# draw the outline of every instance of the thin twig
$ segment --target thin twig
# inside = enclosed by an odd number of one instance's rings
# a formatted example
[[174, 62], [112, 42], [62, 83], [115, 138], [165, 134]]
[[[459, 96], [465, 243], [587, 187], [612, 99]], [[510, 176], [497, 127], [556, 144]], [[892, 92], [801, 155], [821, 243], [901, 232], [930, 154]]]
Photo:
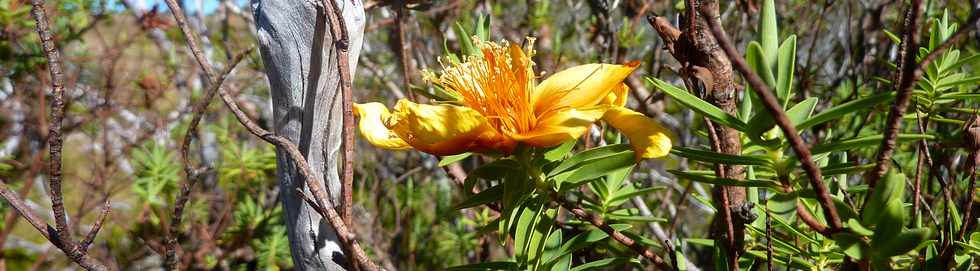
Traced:
[[[716, 20], [708, 19], [707, 21], [715, 38], [724, 50], [735, 66], [743, 75], [756, 93], [762, 100], [764, 105], [783, 132], [802, 164], [804, 170], [807, 174], [821, 206], [830, 225], [831, 231], [835, 232], [843, 229], [842, 224], [826, 186], [823, 182], [821, 172], [818, 166], [814, 163], [809, 149], [805, 144], [790, 121], [776, 98], [765, 83], [748, 66], [744, 58], [738, 53], [720, 25]], [[709, 18], [718, 18], [717, 10], [702, 8], [700, 13]]]
[[111, 210], [111, 201], [105, 201], [98, 217], [95, 223], [86, 235], [80, 244], [80, 250], [87, 251], [87, 250], [94, 240], [97, 234], [102, 227]]
[[601, 217], [594, 215], [566, 201], [560, 200], [561, 205], [579, 218], [585, 220], [606, 233], [615, 240], [629, 248], [641, 256], [653, 262], [656, 268], [662, 270], [673, 270], [673, 268], [651, 250], [606, 224]]
[[352, 213], [353, 166], [354, 132], [354, 123], [352, 99], [352, 82], [349, 64], [349, 47], [350, 43], [348, 30], [340, 9], [337, 5], [337, 0], [322, 0], [324, 7], [324, 13], [329, 20], [334, 43], [336, 49], [337, 67], [340, 78], [339, 84], [341, 89], [343, 113], [343, 139], [342, 146], [343, 160], [341, 164], [341, 171], [342, 177], [340, 213], [346, 226], [353, 226], [351, 217]]
[[243, 52], [236, 55], [217, 78], [217, 82], [211, 82], [204, 99], [209, 99], [200, 101], [194, 109], [194, 116], [186, 134], [181, 149], [181, 154], [185, 169], [186, 179], [183, 183], [179, 194], [178, 194], [174, 204], [174, 210], [169, 227], [166, 244], [165, 264], [169, 270], [176, 270], [177, 266], [176, 247], [178, 243], [178, 233], [182, 219], [183, 210], [190, 198], [190, 194], [194, 185], [201, 176], [202, 168], [194, 169], [191, 165], [187, 154], [192, 134], [201, 119], [208, 104], [211, 99], [237, 65], [248, 55], [252, 52], [252, 47]]

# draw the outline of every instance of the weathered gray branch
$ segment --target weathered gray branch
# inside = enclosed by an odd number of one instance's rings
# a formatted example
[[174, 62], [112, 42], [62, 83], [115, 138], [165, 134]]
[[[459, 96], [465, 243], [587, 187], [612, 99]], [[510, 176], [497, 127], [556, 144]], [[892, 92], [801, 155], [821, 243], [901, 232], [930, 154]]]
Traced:
[[[275, 128], [273, 132], [297, 144], [318, 179], [324, 180], [334, 206], [339, 206], [338, 200], [341, 184], [338, 172], [338, 161], [343, 125], [340, 79], [332, 37], [329, 31], [329, 25], [319, 1], [275, 0], [253, 0], [252, 5], [261, 52], [272, 93]], [[285, 211], [285, 217], [294, 263], [298, 270], [344, 270], [349, 265], [342, 244], [330, 224], [322, 217], [296, 193], [283, 192], [281, 196]], [[336, 0], [345, 20], [350, 40], [349, 63], [352, 74], [360, 52], [365, 20], [365, 15], [361, 1]], [[295, 191], [299, 189], [309, 192], [296, 165], [283, 148], [277, 148], [278, 176], [282, 191]]]

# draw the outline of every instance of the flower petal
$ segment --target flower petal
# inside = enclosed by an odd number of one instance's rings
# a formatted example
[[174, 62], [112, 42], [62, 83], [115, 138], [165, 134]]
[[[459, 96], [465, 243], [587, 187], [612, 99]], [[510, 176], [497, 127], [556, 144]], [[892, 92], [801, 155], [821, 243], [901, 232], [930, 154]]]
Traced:
[[625, 106], [627, 102], [630, 89], [625, 83], [621, 83], [618, 87], [614, 88], [603, 100], [600, 104], [614, 105], [621, 107]]
[[436, 155], [451, 155], [466, 152], [476, 152], [499, 151], [506, 153], [511, 152], [516, 145], [514, 141], [503, 136], [490, 125], [486, 118], [471, 108], [447, 104], [436, 105], [418, 104], [402, 99], [395, 105], [395, 111], [385, 124], [408, 144], [420, 151]]
[[391, 115], [386, 107], [380, 103], [373, 102], [371, 103], [361, 104], [353, 103], [353, 114], [361, 119], [357, 125], [361, 134], [367, 141], [373, 145], [382, 148], [400, 150], [411, 148], [408, 144], [385, 126], [384, 121], [388, 119]]
[[591, 125], [603, 116], [609, 106], [594, 106], [589, 108], [571, 108], [549, 112], [539, 118], [536, 127], [530, 131], [516, 135], [508, 135], [513, 138], [526, 144], [537, 147], [549, 147], [558, 145], [569, 140], [576, 139], [586, 132]]
[[640, 113], [624, 107], [612, 107], [604, 114], [603, 119], [612, 126], [619, 130], [629, 138], [638, 159], [645, 158], [659, 158], [667, 155], [672, 147], [669, 131], [654, 120]]
[[632, 62], [625, 65], [599, 64], [589, 64], [573, 67], [554, 74], [535, 87], [532, 100], [536, 113], [541, 115], [549, 111], [569, 107], [585, 107], [599, 104], [614, 88], [618, 87], [622, 82], [640, 63]]

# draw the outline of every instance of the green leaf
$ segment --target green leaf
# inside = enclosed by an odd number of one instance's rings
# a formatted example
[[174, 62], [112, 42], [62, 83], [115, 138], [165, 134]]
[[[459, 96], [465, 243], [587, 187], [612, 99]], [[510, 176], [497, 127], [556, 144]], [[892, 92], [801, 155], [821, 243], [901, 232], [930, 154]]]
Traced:
[[816, 243], [817, 241], [805, 234], [797, 228], [791, 224], [779, 215], [771, 215], [772, 221], [776, 222], [779, 226], [788, 230], [794, 235], [799, 238], [803, 241], [810, 243]]
[[558, 174], [575, 168], [592, 160], [601, 159], [629, 151], [633, 148], [628, 144], [614, 144], [601, 147], [590, 149], [574, 155], [569, 158], [564, 160], [549, 173], [548, 176], [553, 176]]
[[846, 221], [847, 223], [848, 228], [850, 228], [853, 232], [862, 236], [870, 236], [874, 235], [874, 231], [866, 228], [862, 225], [861, 225], [859, 221], [853, 218], [851, 218]]
[[937, 89], [951, 88], [952, 87], [961, 85], [965, 84], [969, 84], [976, 85], [979, 81], [980, 83], [980, 76], [972, 76], [974, 77], [969, 77], [948, 81], [944, 81], [939, 84], [936, 88]]
[[879, 250], [885, 248], [888, 244], [889, 240], [895, 239], [902, 231], [905, 220], [904, 203], [899, 200], [891, 200], [884, 208], [883, 212], [880, 212], [880, 216], [872, 237], [872, 248]]
[[[746, 55], [746, 61], [761, 78], [768, 87], [773, 88], [775, 85], [775, 80], [770, 63], [776, 60], [774, 59], [770, 59], [759, 43], [753, 41], [748, 44]], [[776, 53], [774, 49], [774, 54]]]
[[641, 189], [625, 192], [623, 191], [629, 191], [624, 189], [622, 190], [618, 190], [617, 193], [613, 193], [612, 198], [608, 201], [610, 206], [616, 206], [635, 196], [639, 196], [656, 191], [666, 189], [666, 187], [660, 186], [656, 187], [649, 187]]
[[458, 210], [483, 205], [488, 203], [493, 202], [499, 201], [502, 197], [503, 185], [497, 185], [481, 191], [477, 194], [471, 196], [462, 202], [459, 203], [454, 206], [453, 209]]
[[632, 260], [629, 258], [607, 258], [605, 259], [598, 260], [579, 265], [569, 270], [572, 271], [582, 271], [598, 269], [626, 263], [630, 262]]
[[688, 243], [693, 244], [710, 247], [714, 246], [714, 240], [712, 239], [689, 238], [683, 240]]
[[884, 241], [880, 246], [875, 246], [875, 250], [876, 256], [885, 257], [889, 257], [904, 254], [914, 249], [921, 243], [927, 241], [932, 234], [931, 229], [925, 228], [917, 228], [915, 229], [907, 230], [898, 234], [894, 237]]
[[[859, 138], [843, 140], [829, 143], [819, 144], [811, 148], [811, 152], [815, 155], [824, 153], [848, 150], [865, 147], [878, 146], [881, 142], [883, 135], [873, 135]], [[896, 137], [898, 142], [905, 142], [921, 140], [923, 139], [928, 140], [934, 140], [936, 136], [923, 134], [900, 134]]]
[[863, 225], [879, 225], [882, 215], [888, 206], [889, 202], [897, 201], [901, 204], [905, 186], [905, 175], [892, 168], [882, 180], [877, 185], [868, 201], [864, 210], [862, 219]]
[[505, 178], [506, 174], [520, 169], [520, 165], [516, 160], [510, 159], [500, 159], [480, 166], [470, 171], [464, 183], [464, 191], [472, 191], [472, 189], [475, 185], [478, 179], [491, 180], [501, 180]]
[[518, 263], [523, 263], [527, 264], [534, 263], [543, 247], [552, 225], [554, 221], [549, 215], [553, 210], [549, 210], [544, 204], [528, 204], [521, 212], [518, 218], [513, 237], [514, 241], [515, 257]]
[[447, 166], [454, 163], [462, 160], [472, 155], [473, 154], [469, 152], [465, 152], [467, 153], [463, 153], [454, 155], [445, 156], [439, 161], [438, 166], [441, 167]]
[[862, 110], [872, 108], [879, 104], [893, 100], [895, 97], [895, 92], [886, 92], [884, 93], [878, 94], [844, 103], [816, 114], [796, 126], [797, 130], [804, 130], [825, 122], [839, 118], [849, 114], [853, 114]]
[[758, 30], [760, 34], [759, 41], [761, 44], [761, 50], [766, 58], [770, 61], [766, 63], [766, 67], [771, 69], [776, 64], [771, 61], [776, 61], [778, 44], [778, 31], [775, 6], [773, 0], [762, 0], [762, 8], [760, 11], [759, 28]]
[[[831, 197], [841, 219], [846, 221], [846, 220], [854, 218], [855, 219], [860, 217], [855, 210], [849, 205], [845, 202], [843, 200], [841, 197], [832, 195]], [[829, 175], [831, 174], [826, 174]]]
[[781, 187], [776, 181], [752, 180], [739, 180], [727, 178], [719, 178], [714, 176], [710, 176], [685, 172], [677, 170], [667, 170], [679, 178], [689, 179], [689, 180], [693, 181], [718, 185], [750, 187], [763, 187], [775, 189], [780, 189]]
[[587, 164], [557, 175], [553, 178], [562, 190], [566, 190], [582, 183], [582, 182], [592, 180], [599, 177], [604, 176], [614, 171], [634, 166], [636, 163], [636, 157], [634, 151], [630, 150], [602, 158], [589, 160]]
[[[818, 99], [815, 97], [811, 97], [798, 103], [788, 110], [784, 111], [792, 125], [804, 122], [812, 113], [817, 103]], [[745, 132], [754, 138], [761, 138], [762, 134], [771, 129], [775, 126], [775, 121], [769, 112], [756, 115], [749, 123], [749, 129]]]
[[647, 77], [647, 80], [666, 94], [670, 96], [676, 101], [684, 106], [701, 114], [718, 123], [735, 129], [741, 131], [746, 131], [747, 125], [736, 117], [728, 114], [711, 104], [691, 94], [687, 91], [676, 87], [668, 83], [656, 78]]
[[859, 260], [864, 258], [865, 254], [866, 246], [859, 236], [853, 233], [847, 232], [841, 232], [835, 234], [832, 236], [837, 245], [841, 248], [842, 252], [846, 255], [852, 258]]
[[763, 155], [737, 155], [725, 154], [707, 150], [684, 147], [672, 147], [670, 153], [696, 161], [701, 162], [734, 165], [757, 165], [772, 168], [773, 166], [773, 162]]
[[472, 264], [449, 267], [445, 270], [452, 271], [478, 271], [501, 270], [518, 270], [518, 264], [514, 262], [508, 261], [493, 261], [491, 262], [487, 262]]
[[547, 161], [557, 161], [561, 159], [567, 155], [573, 149], [577, 142], [577, 140], [569, 140], [558, 146], [550, 149], [545, 152], [543, 156]]
[[901, 44], [901, 38], [900, 38], [894, 33], [886, 29], [883, 30], [887, 37], [895, 44]]
[[464, 29], [462, 25], [457, 22], [454, 25], [454, 30], [457, 37], [458, 37], [462, 53], [465, 55], [475, 56], [479, 56], [479, 51], [473, 43], [472, 36]]
[[777, 75], [775, 91], [778, 97], [781, 98], [781, 102], [785, 105], [791, 97], [791, 89], [793, 84], [796, 56], [796, 35], [792, 35], [787, 38], [779, 48], [777, 60]]
[[480, 40], [485, 41], [490, 41], [489, 33], [490, 35], [490, 17], [481, 15], [478, 19], [477, 26], [476, 31], [475, 29], [475, 34]]
[[[545, 260], [545, 261], [549, 263], [558, 259], [562, 256], [571, 254], [589, 246], [608, 237], [608, 234], [599, 229], [594, 229], [579, 234], [564, 242], [553, 256]], [[623, 231], [632, 227], [628, 224], [612, 224], [611, 227], [617, 231]]]

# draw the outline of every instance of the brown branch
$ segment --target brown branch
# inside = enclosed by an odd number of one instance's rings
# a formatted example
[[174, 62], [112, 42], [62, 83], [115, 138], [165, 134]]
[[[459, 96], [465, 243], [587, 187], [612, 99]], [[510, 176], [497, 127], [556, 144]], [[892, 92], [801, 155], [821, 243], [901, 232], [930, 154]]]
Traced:
[[[354, 257], [360, 267], [366, 270], [378, 270], [377, 266], [369, 261], [366, 255], [355, 240], [353, 235], [327, 198], [328, 198], [323, 180], [313, 174], [309, 165], [297, 146], [286, 138], [274, 134], [262, 128], [248, 117], [239, 107], [234, 98], [225, 88], [218, 86], [218, 94], [222, 100], [236, 118], [249, 132], [258, 137], [285, 150], [287, 154], [296, 164], [307, 185], [313, 194], [314, 201], [323, 208], [314, 208], [328, 221], [344, 244], [348, 246], [348, 250]], [[188, 38], [187, 42], [199, 63], [205, 71], [213, 70], [201, 51], [192, 48], [200, 48], [194, 38]], [[173, 0], [165, 0], [175, 17], [183, 18], [183, 12], [179, 5]], [[178, 23], [178, 25], [186, 35], [193, 36], [194, 34], [187, 25]], [[346, 73], [349, 77], [349, 70], [341, 69], [341, 74]], [[335, 15], [340, 10], [335, 8], [333, 12], [326, 12]], [[345, 56], [341, 61], [347, 61]], [[345, 47], [346, 44], [339, 44]]]
[[641, 256], [651, 261], [655, 264], [656, 269], [665, 270], [675, 270], [661, 258], [648, 248], [644, 246], [606, 224], [601, 217], [594, 215], [568, 202], [559, 199], [561, 206], [567, 209], [577, 217], [590, 223], [594, 226], [602, 230], [615, 240], [620, 243], [626, 246]]
[[352, 82], [349, 64], [349, 34], [340, 9], [337, 5], [336, 0], [322, 0], [325, 15], [329, 20], [334, 43], [337, 50], [336, 56], [342, 96], [343, 118], [343, 139], [342, 146], [343, 160], [341, 164], [341, 171], [342, 177], [340, 214], [347, 226], [353, 226], [351, 216], [352, 216], [353, 162], [354, 136], [354, 123], [352, 99]]
[[[63, 246], [64, 243], [60, 238], [56, 230], [46, 223], [29, 209], [23, 200], [18, 197], [17, 193], [10, 189], [6, 184], [6, 180], [0, 179], [0, 197], [4, 198], [17, 213], [26, 220], [44, 237], [50, 242], [67, 254], [69, 250]], [[82, 267], [88, 270], [110, 270], [106, 265], [88, 254], [76, 249], [76, 256], [69, 255], [70, 258]]]
[[82, 241], [79, 246], [82, 251], [87, 251], [87, 250], [94, 240], [97, 234], [100, 230], [109, 214], [111, 209], [111, 203], [107, 199], [104, 203], [100, 213], [95, 223]]
[[890, 109], [885, 128], [881, 145], [877, 154], [876, 165], [866, 176], [870, 189], [873, 189], [877, 181], [887, 173], [892, 155], [897, 143], [897, 136], [901, 127], [901, 121], [912, 95], [914, 85], [922, 76], [924, 68], [954, 44], [974, 27], [980, 16], [980, 9], [973, 10], [966, 23], [948, 39], [923, 58], [919, 63], [915, 64], [917, 18], [921, 4], [921, 0], [913, 0], [905, 19], [905, 27], [902, 45], [902, 60], [899, 73], [899, 84], [896, 89], [897, 93], [895, 102]]
[[[56, 239], [46, 232], [47, 228], [43, 229], [39, 227], [40, 220], [30, 222], [46, 237], [76, 263], [88, 270], [105, 270], [109, 269], [102, 263], [89, 256], [78, 247], [72, 240], [71, 228], [64, 207], [64, 201], [62, 193], [62, 155], [63, 139], [62, 128], [65, 112], [64, 77], [62, 69], [61, 57], [49, 28], [47, 16], [43, 0], [32, 0], [31, 14], [35, 21], [35, 29], [41, 41], [51, 79], [52, 92], [51, 111], [51, 119], [48, 129], [47, 142], [49, 146], [49, 190], [56, 227], [55, 231]], [[11, 193], [7, 196], [5, 192], [5, 198], [13, 205], [16, 194]], [[22, 216], [30, 220], [26, 209], [20, 211]], [[12, 192], [4, 185], [4, 191]]]
[[901, 120], [912, 97], [912, 86], [915, 80], [913, 76], [918, 66], [915, 62], [917, 43], [917, 36], [918, 19], [921, 7], [921, 0], [912, 0], [905, 14], [901, 47], [899, 54], [900, 60], [898, 72], [899, 84], [896, 89], [897, 93], [895, 101], [890, 108], [885, 125], [884, 135], [876, 156], [876, 165], [866, 176], [869, 189], [873, 190], [878, 180], [887, 172], [891, 162], [891, 157], [897, 144], [897, 135], [901, 127]]
[[814, 163], [809, 149], [798, 134], [795, 128], [789, 120], [778, 101], [761, 78], [750, 69], [746, 62], [736, 50], [719, 23], [714, 18], [720, 17], [716, 10], [702, 7], [700, 11], [707, 19], [712, 33], [725, 52], [732, 61], [736, 68], [741, 72], [757, 95], [761, 98], [764, 105], [784, 133], [800, 160], [813, 188], [828, 221], [832, 232], [836, 232], [843, 229], [842, 224], [828, 191], [822, 180], [822, 176], [819, 167]]
[[201, 175], [204, 168], [199, 168], [195, 169], [191, 165], [187, 154], [193, 133], [200, 121], [209, 102], [214, 95], [237, 65], [248, 55], [252, 52], [252, 48], [248, 48], [243, 52], [236, 55], [217, 78], [217, 82], [211, 82], [204, 99], [200, 101], [194, 108], [192, 120], [184, 137], [180, 152], [186, 175], [186, 181], [182, 183], [180, 194], [178, 194], [174, 204], [174, 210], [167, 235], [166, 246], [165, 264], [169, 270], [177, 270], [176, 246], [178, 245], [178, 233], [182, 218], [183, 210], [189, 200], [192, 189]]
[[[728, 250], [728, 266], [734, 270], [738, 269], [737, 263], [738, 251], [735, 235], [734, 225], [732, 217], [730, 202], [729, 190], [727, 186], [721, 186], [720, 193], [723, 223], [725, 223], [726, 235], [725, 237], [727, 242], [726, 246]], [[702, 117], [706, 125], [712, 145], [712, 150], [721, 153], [721, 148], [719, 139], [713, 123], [706, 117]], [[727, 176], [725, 165], [720, 164], [716, 164], [716, 177], [723, 178]]]
[[411, 79], [414, 72], [414, 68], [412, 65], [412, 47], [410, 41], [408, 41], [407, 29], [408, 27], [407, 22], [409, 18], [409, 11], [406, 6], [407, 2], [403, 1], [396, 9], [396, 18], [397, 22], [395, 31], [397, 35], [397, 48], [396, 55], [399, 59], [402, 73], [403, 85], [404, 88], [409, 90], [407, 94], [410, 100], [414, 102], [420, 102], [415, 92], [411, 90], [412, 81]]
[[58, 236], [70, 250], [75, 250], [71, 237], [70, 227], [65, 210], [61, 186], [62, 180], [62, 155], [63, 141], [62, 128], [65, 111], [64, 78], [60, 53], [54, 43], [52, 34], [49, 29], [47, 16], [42, 0], [32, 0], [32, 14], [36, 22], [36, 30], [41, 40], [51, 78], [52, 95], [51, 106], [51, 117], [48, 128], [47, 142], [49, 146], [49, 189], [55, 221]]

